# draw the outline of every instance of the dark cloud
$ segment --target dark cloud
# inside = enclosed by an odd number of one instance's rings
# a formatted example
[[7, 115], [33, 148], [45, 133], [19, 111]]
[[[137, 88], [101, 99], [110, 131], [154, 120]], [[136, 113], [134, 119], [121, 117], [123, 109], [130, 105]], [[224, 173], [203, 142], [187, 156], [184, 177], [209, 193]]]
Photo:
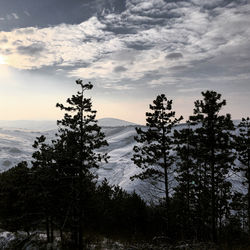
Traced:
[[10, 49], [1, 49], [0, 47], [0, 50], [1, 54], [5, 55], [9, 55], [12, 54], [12, 50]]
[[176, 52], [172, 53], [171, 53], [166, 56], [167, 59], [169, 59], [173, 60], [183, 58], [183, 57], [182, 53]]
[[134, 43], [128, 43], [126, 44], [128, 48], [131, 48], [137, 50], [146, 50], [150, 49], [154, 46], [153, 44], [149, 44], [141, 42], [142, 43], [136, 42]]
[[98, 14], [99, 16], [104, 15], [111, 13], [120, 13], [125, 10], [125, 1], [123, 0], [104, 0], [106, 1], [100, 0], [94, 0], [90, 1], [84, 1], [81, 6], [82, 7], [85, 9], [88, 9], [90, 12]]
[[179, 66], [174, 66], [170, 68], [170, 70], [175, 71], [183, 71], [188, 69], [188, 66], [186, 65], [177, 65]]
[[34, 32], [34, 28], [25, 28], [27, 29], [22, 29], [16, 30], [16, 33], [19, 34], [24, 34], [29, 35], [30, 34], [34, 34], [35, 30]]
[[113, 71], [116, 73], [124, 72], [127, 71], [127, 68], [126, 68], [122, 66], [118, 66], [116, 67], [115, 67]]
[[203, 9], [212, 10], [218, 8], [233, 7], [241, 5], [247, 4], [248, 0], [233, 0], [235, 1], [229, 0], [192, 0], [192, 2], [194, 5], [202, 7]]
[[[0, 22], [0, 29], [6, 31], [11, 30], [15, 28], [34, 27], [44, 27], [57, 25], [62, 23], [73, 24], [77, 24], [87, 20], [91, 17], [95, 15], [102, 16], [103, 13], [107, 13], [111, 12], [118, 13], [122, 12], [125, 8], [125, 0], [105, 0], [107, 1], [99, 0], [76, 0], [72, 1], [66, 0], [45, 0], [41, 1], [27, 0], [18, 1], [20, 0], [9, 0], [7, 1], [0, 1], [0, 17], [4, 18], [7, 15], [12, 18], [9, 20], [6, 18]], [[14, 18], [18, 16], [18, 19]]]
[[22, 45], [22, 41], [18, 39], [19, 40], [15, 40], [13, 43], [12, 41], [12, 45], [17, 46]]
[[6, 38], [2, 38], [1, 40], [0, 38], [0, 43], [3, 44], [8, 42], [8, 39]]
[[107, 23], [106, 22], [107, 26], [104, 30], [113, 32], [114, 33], [118, 35], [123, 34], [136, 34], [136, 29], [132, 27], [120, 26], [116, 26], [111, 23], [112, 24]]
[[35, 55], [35, 56], [40, 54], [41, 52], [45, 50], [44, 46], [41, 44], [31, 44], [33, 45], [25, 46], [18, 46], [17, 49], [18, 53], [21, 54], [33, 56]]

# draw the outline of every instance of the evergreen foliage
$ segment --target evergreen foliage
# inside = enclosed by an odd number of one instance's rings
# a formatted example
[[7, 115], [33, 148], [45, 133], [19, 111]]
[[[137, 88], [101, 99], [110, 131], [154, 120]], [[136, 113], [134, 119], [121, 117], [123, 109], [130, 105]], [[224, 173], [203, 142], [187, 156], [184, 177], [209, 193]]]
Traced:
[[132, 181], [135, 177], [142, 180], [149, 179], [152, 183], [156, 183], [157, 188], [161, 188], [161, 185], [163, 185], [166, 207], [166, 217], [167, 225], [168, 227], [169, 207], [170, 204], [169, 199], [169, 171], [174, 161], [174, 157], [171, 151], [173, 148], [173, 137], [171, 133], [174, 126], [179, 123], [182, 118], [175, 118], [175, 113], [172, 109], [172, 100], [168, 100], [166, 96], [163, 94], [157, 96], [152, 105], [149, 106], [152, 112], [146, 112], [146, 124], [147, 128], [145, 131], [141, 128], [136, 128], [137, 135], [135, 139], [139, 144], [134, 147], [134, 154], [132, 159], [137, 166], [143, 170], [140, 173], [132, 177]]
[[176, 170], [177, 175], [176, 179], [178, 184], [175, 188], [174, 200], [179, 203], [177, 209], [179, 218], [178, 219], [178, 223], [181, 224], [182, 232], [182, 238], [190, 238], [194, 233], [194, 224], [196, 200], [196, 190], [195, 186], [197, 182], [196, 169], [196, 154], [197, 150], [196, 147], [196, 143], [193, 130], [189, 122], [187, 122], [187, 127], [179, 130], [174, 131], [175, 146], [176, 156], [177, 156], [176, 163]]
[[27, 232], [33, 229], [35, 229], [35, 225], [40, 221], [41, 217], [41, 213], [39, 207], [39, 200], [35, 193], [32, 189], [33, 185], [33, 179], [29, 169], [27, 166], [27, 162], [20, 162], [18, 165], [5, 172], [1, 173], [0, 178], [0, 216], [1, 228], [12, 231], [23, 230]]
[[33, 146], [36, 150], [32, 156], [34, 160], [32, 162], [33, 166], [30, 171], [33, 177], [34, 182], [33, 187], [36, 191], [39, 196], [39, 202], [43, 216], [46, 229], [47, 239], [48, 243], [53, 242], [54, 238], [54, 222], [58, 215], [58, 211], [63, 207], [61, 195], [60, 195], [63, 190], [61, 189], [60, 176], [57, 170], [56, 166], [56, 162], [57, 162], [55, 149], [53, 144], [46, 144], [46, 137], [42, 135], [35, 140]]
[[[62, 210], [60, 214], [64, 213], [66, 215], [59, 219], [60, 230], [63, 231], [66, 225], [70, 226], [72, 233], [72, 238], [75, 248], [80, 249], [84, 248], [82, 239], [83, 233], [83, 223], [87, 221], [84, 215], [91, 205], [91, 193], [95, 188], [94, 177], [92, 170], [99, 167], [98, 163], [102, 161], [107, 161], [107, 154], [99, 153], [95, 150], [108, 145], [104, 134], [101, 129], [97, 124], [96, 115], [96, 111], [92, 110], [92, 103], [90, 98], [85, 98], [84, 91], [89, 90], [94, 86], [90, 83], [84, 85], [81, 80], [77, 80], [76, 84], [80, 86], [81, 90], [71, 97], [67, 99], [68, 106], [58, 103], [56, 106], [65, 111], [64, 118], [58, 121], [59, 129], [55, 139], [49, 146], [45, 142], [46, 137], [42, 136], [35, 141], [34, 147], [38, 149], [32, 156], [37, 160], [33, 162], [33, 171], [40, 172], [40, 177], [38, 183], [48, 184], [44, 194], [47, 233], [48, 241], [53, 240], [53, 222], [52, 218], [58, 217], [56, 210], [50, 207], [57, 207]], [[57, 204], [52, 203], [57, 199]], [[59, 194], [63, 192], [63, 197]], [[53, 179], [47, 178], [48, 176]]]
[[[233, 142], [233, 137], [231, 133], [234, 129], [233, 123], [229, 114], [223, 115], [219, 115], [220, 110], [226, 105], [226, 101], [221, 99], [221, 95], [214, 91], [207, 91], [202, 93], [204, 99], [195, 101], [194, 115], [190, 117], [191, 122], [197, 126], [194, 131], [198, 154], [196, 158], [197, 170], [196, 176], [199, 176], [199, 182], [196, 190], [197, 194], [199, 210], [200, 212], [205, 211], [208, 213], [205, 215], [208, 219], [208, 223], [211, 227], [212, 240], [216, 242], [217, 240], [217, 231], [228, 211], [228, 204], [230, 197], [231, 184], [228, 179], [228, 175], [234, 164], [235, 157], [232, 152]], [[203, 223], [207, 220], [202, 216], [201, 216]]]
[[238, 170], [244, 175], [245, 179], [244, 181], [243, 179], [243, 183], [247, 188], [247, 208], [248, 226], [248, 230], [250, 234], [250, 118], [248, 117], [246, 118], [242, 118], [242, 120], [238, 126], [239, 130], [239, 134], [235, 139], [237, 152], [238, 154], [238, 160], [239, 160], [241, 164]]

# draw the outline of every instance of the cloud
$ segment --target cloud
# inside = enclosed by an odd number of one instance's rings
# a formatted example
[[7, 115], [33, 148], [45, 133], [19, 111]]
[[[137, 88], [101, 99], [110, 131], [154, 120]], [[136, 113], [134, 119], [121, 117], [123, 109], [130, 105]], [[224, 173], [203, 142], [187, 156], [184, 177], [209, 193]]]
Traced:
[[115, 83], [114, 84], [110, 83], [106, 83], [106, 84], [101, 85], [103, 86], [103, 88], [107, 89], [122, 90], [130, 90], [134, 89], [134, 87], [126, 84], [122, 84], [124, 85]]
[[160, 86], [162, 87], [163, 85], [167, 86], [171, 85], [175, 85], [179, 83], [180, 79], [173, 77], [168, 77], [164, 76], [166, 77], [161, 77], [158, 79], [154, 79], [148, 82], [148, 85], [152, 88], [158, 87]]
[[122, 72], [127, 71], [127, 70], [128, 69], [123, 66], [116, 66], [113, 71], [116, 73], [118, 73]]
[[173, 60], [183, 58], [183, 57], [182, 53], [176, 52], [172, 53], [171, 53], [166, 56], [166, 59], [168, 59], [172, 60], [173, 58]]
[[33, 33], [37, 31], [37, 29], [32, 27], [29, 27], [24, 29], [19, 29], [15, 30], [15, 33], [18, 34], [22, 35], [22, 34], [26, 35], [35, 34]]
[[29, 17], [31, 16], [29, 12], [28, 11], [24, 11], [24, 14]]
[[203, 88], [199, 87], [200, 88], [190, 88], [184, 89], [180, 89], [177, 91], [183, 93], [192, 92], [197, 92], [197, 91], [201, 92]]
[[0, 43], [3, 44], [8, 42], [8, 39], [6, 37], [2, 37], [1, 39], [0, 37]]
[[19, 19], [19, 17], [16, 13], [12, 13], [13, 18], [15, 19]]
[[32, 56], [36, 56], [40, 54], [40, 53], [44, 51], [44, 49], [45, 49], [43, 44], [39, 43], [36, 43], [32, 44], [28, 46], [18, 46], [17, 49], [18, 53], [20, 54]]
[[[60, 68], [70, 77], [82, 77], [86, 79], [95, 79], [103, 84], [104, 88], [131, 89], [136, 85], [138, 88], [145, 87], [145, 82], [148, 82], [147, 86], [151, 87], [164, 86], [169, 83], [178, 85], [181, 80], [188, 82], [192, 79], [208, 79], [214, 76], [221, 76], [229, 75], [240, 76], [249, 64], [250, 38], [250, 3], [242, 1], [238, 4], [233, 4], [228, 1], [204, 1], [200, 0], [186, 1], [143, 0], [131, 0], [126, 2], [124, 10], [120, 12], [112, 11], [111, 6], [107, 12], [102, 1], [95, 1], [98, 10], [96, 15], [78, 24], [62, 24], [45, 28], [31, 27], [13, 30], [9, 32], [0, 32], [0, 38], [5, 36], [4, 50], [9, 51], [9, 64], [13, 67], [24, 69], [40, 69], [44, 67]], [[115, 5], [115, 1], [109, 1], [110, 6]], [[34, 55], [39, 55], [34, 61]]]
[[19, 19], [19, 16], [15, 13], [10, 13], [12, 14], [7, 14], [6, 16], [7, 20], [14, 20], [12, 19], [17, 20]]

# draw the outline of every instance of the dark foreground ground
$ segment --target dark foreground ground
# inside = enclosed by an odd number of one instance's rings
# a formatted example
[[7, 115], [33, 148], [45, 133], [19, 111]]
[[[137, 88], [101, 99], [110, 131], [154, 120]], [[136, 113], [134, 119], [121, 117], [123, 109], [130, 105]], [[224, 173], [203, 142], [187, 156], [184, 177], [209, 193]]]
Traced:
[[[156, 238], [152, 239], [151, 243], [141, 242], [126, 242], [117, 240], [113, 240], [98, 236], [99, 237], [93, 238], [93, 237], [85, 239], [85, 249], [94, 250], [94, 249], [99, 250], [159, 250], [220, 250], [250, 250], [250, 244], [238, 245], [216, 245], [212, 243], [208, 242], [190, 243], [192, 242], [179, 242], [175, 244], [168, 244], [164, 238]], [[44, 232], [35, 232], [29, 235], [24, 232], [11, 233], [11, 232], [2, 231], [0, 234], [0, 249], [7, 250], [68, 250], [75, 249], [70, 246], [66, 246], [62, 247], [60, 241], [58, 236], [54, 243], [46, 243], [46, 236]]]

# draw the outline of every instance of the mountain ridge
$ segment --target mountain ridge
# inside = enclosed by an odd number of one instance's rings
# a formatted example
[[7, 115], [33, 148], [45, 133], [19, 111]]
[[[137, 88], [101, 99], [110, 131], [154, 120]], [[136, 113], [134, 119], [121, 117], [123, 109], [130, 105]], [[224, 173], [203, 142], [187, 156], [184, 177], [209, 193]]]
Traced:
[[[100, 151], [108, 153], [110, 157], [108, 163], [103, 164], [96, 170], [96, 174], [99, 176], [98, 180], [101, 181], [106, 178], [111, 185], [117, 185], [130, 192], [136, 191], [139, 194], [146, 200], [152, 200], [155, 192], [149, 184], [137, 179], [131, 182], [130, 177], [136, 175], [140, 171], [131, 159], [133, 155], [133, 147], [137, 144], [134, 138], [137, 134], [134, 126], [127, 125], [129, 126], [107, 127], [103, 127], [103, 131], [109, 144], [109, 146], [101, 148]], [[5, 171], [22, 161], [27, 161], [31, 167], [32, 155], [35, 149], [32, 146], [35, 138], [44, 135], [47, 139], [48, 144], [54, 137], [56, 130], [41, 131], [37, 130], [26, 130], [11, 128], [0, 128], [0, 172]], [[241, 184], [241, 177], [230, 173], [230, 178], [234, 189], [245, 193], [244, 187]], [[185, 124], [179, 125], [179, 129], [185, 127]], [[236, 161], [236, 165], [240, 164]], [[174, 186], [174, 180], [171, 180], [172, 181]], [[175, 174], [173, 172], [173, 179]]]
[[[20, 129], [37, 130], [41, 130], [43, 131], [48, 130], [57, 129], [57, 125], [56, 120], [0, 120], [0, 128], [13, 128]], [[104, 118], [98, 119], [98, 125], [102, 127], [117, 127], [130, 126], [134, 126], [141, 125], [134, 123], [120, 119], [108, 117]]]

